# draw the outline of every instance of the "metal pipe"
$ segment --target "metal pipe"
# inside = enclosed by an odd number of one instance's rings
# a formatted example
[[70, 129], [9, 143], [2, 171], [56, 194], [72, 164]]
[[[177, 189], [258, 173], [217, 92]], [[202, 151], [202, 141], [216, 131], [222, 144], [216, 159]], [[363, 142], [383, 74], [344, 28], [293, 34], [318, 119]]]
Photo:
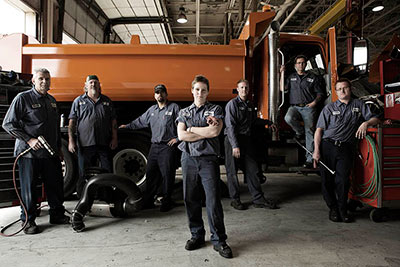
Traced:
[[[279, 29], [279, 22], [274, 20], [271, 24], [271, 31], [268, 36], [269, 40], [269, 120], [276, 124], [278, 123], [278, 104], [279, 98], [278, 69], [277, 63], [278, 55]], [[278, 137], [275, 133], [272, 138], [277, 141]]]
[[244, 10], [245, 0], [239, 0], [239, 4], [238, 11], [239, 11], [238, 16], [238, 21], [243, 21], [244, 17]]
[[291, 12], [286, 18], [283, 23], [282, 23], [280, 28], [282, 29], [288, 22], [292, 17], [298, 10], [301, 6], [306, 0], [300, 0], [293, 10]]
[[196, 43], [198, 43], [200, 38], [200, 0], [196, 0]]
[[[279, 111], [284, 104], [285, 98], [285, 94], [283, 89], [281, 93], [282, 99], [282, 101], [278, 108]], [[285, 58], [283, 53], [279, 48], [278, 51], [281, 55], [282, 59], [281, 61], [281, 65], [284, 65], [285, 63]], [[280, 88], [283, 88], [284, 86], [284, 81], [283, 77], [280, 76]], [[284, 76], [284, 72], [282, 73], [280, 73], [280, 75]]]
[[[160, 2], [160, 6], [161, 5], [164, 16], [164, 17], [168, 18], [169, 17], [168, 14], [168, 9], [167, 11], [165, 0], [161, 0]], [[174, 38], [173, 33], [171, 28], [171, 24], [169, 20], [166, 21], [168, 22], [166, 22], [170, 36], [171, 39], [171, 43], [174, 44], [175, 42], [174, 43]], [[155, 5], [156, 7], [156, 3], [154, 3]]]

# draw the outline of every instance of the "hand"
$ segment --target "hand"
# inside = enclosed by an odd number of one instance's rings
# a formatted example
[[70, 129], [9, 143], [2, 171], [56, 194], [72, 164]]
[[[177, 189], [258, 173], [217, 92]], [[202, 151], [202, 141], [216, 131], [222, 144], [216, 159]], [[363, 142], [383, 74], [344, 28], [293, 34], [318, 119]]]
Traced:
[[167, 144], [168, 146], [172, 146], [177, 143], [178, 143], [178, 139], [176, 138], [172, 138]]
[[40, 149], [44, 147], [42, 145], [37, 138], [32, 138], [27, 142], [30, 147], [35, 151], [39, 150]]
[[112, 139], [109, 146], [111, 150], [113, 150], [117, 148], [118, 144], [118, 139], [116, 138], [112, 138]]
[[367, 130], [368, 126], [367, 122], [365, 122], [361, 124], [356, 133], [356, 138], [361, 139], [363, 139], [366, 135]]
[[126, 128], [127, 128], [127, 127], [126, 123], [125, 125], [121, 125], [118, 127], [119, 129]]
[[232, 151], [233, 157], [238, 158], [240, 158], [240, 148], [233, 148]]
[[68, 147], [69, 152], [74, 153], [76, 152], [76, 144], [74, 140], [72, 139], [73, 140], [69, 140]]
[[208, 125], [209, 124], [211, 126], [218, 126], [219, 124], [218, 119], [216, 117], [212, 116], [208, 116], [206, 119]]
[[306, 107], [314, 108], [315, 107], [317, 103], [314, 101], [313, 102], [306, 104]]
[[281, 73], [285, 71], [285, 65], [281, 65], [280, 70]]
[[270, 129], [271, 128], [273, 132], [277, 132], [278, 129], [276, 125], [275, 124], [271, 124], [273, 125], [270, 125]]
[[313, 157], [313, 167], [316, 168], [317, 168], [317, 164], [318, 164], [320, 159], [320, 155], [319, 151], [314, 150]]

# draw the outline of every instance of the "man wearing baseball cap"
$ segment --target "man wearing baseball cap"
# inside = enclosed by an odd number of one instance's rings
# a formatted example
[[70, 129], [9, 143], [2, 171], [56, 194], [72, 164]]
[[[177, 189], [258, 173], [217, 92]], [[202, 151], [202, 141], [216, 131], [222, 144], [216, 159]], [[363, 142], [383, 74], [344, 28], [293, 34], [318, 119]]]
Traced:
[[77, 191], [79, 198], [85, 184], [84, 175], [85, 169], [94, 165], [99, 160], [102, 168], [111, 173], [110, 150], [114, 150], [117, 146], [118, 142], [117, 135], [117, 125], [115, 109], [111, 100], [106, 96], [101, 93], [101, 88], [99, 78], [95, 75], [88, 75], [84, 87], [84, 93], [76, 98], [73, 102], [69, 116], [69, 128], [68, 126], [69, 142], [68, 148], [71, 153], [78, 152], [79, 178], [77, 185]]

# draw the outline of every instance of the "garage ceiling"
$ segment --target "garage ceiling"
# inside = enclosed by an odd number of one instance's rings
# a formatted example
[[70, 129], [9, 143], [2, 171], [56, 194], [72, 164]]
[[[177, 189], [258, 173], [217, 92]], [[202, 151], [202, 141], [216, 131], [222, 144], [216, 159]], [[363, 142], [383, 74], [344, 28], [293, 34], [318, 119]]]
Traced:
[[[249, 13], [256, 8], [259, 12], [265, 4], [269, 4], [274, 9], [280, 13], [280, 23], [284, 22], [294, 9], [297, 9], [282, 29], [281, 31], [306, 33], [317, 19], [321, 17], [337, 1], [331, 0], [271, 0], [263, 2], [255, 0], [203, 0], [199, 1], [193, 0], [94, 0], [84, 0], [94, 7], [101, 9], [110, 21], [113, 28], [123, 42], [128, 43], [132, 34], [140, 35], [142, 43], [186, 43], [209, 44], [223, 44], [225, 28], [233, 39], [238, 37]], [[343, 12], [339, 17], [338, 21], [333, 21], [329, 24], [336, 24], [338, 31], [338, 49], [339, 59], [343, 59], [346, 55], [345, 42], [351, 28], [354, 36], [362, 36], [370, 41], [371, 54], [372, 58], [388, 43], [394, 33], [400, 34], [400, 6], [397, 0], [383, 0], [385, 8], [379, 12], [372, 12], [371, 8], [377, 0], [352, 0], [353, 12]], [[183, 24], [176, 22], [183, 8], [188, 23]], [[243, 18], [239, 12], [243, 3]], [[229, 27], [225, 27], [225, 20], [229, 20]], [[326, 31], [322, 31], [320, 35], [324, 36]]]

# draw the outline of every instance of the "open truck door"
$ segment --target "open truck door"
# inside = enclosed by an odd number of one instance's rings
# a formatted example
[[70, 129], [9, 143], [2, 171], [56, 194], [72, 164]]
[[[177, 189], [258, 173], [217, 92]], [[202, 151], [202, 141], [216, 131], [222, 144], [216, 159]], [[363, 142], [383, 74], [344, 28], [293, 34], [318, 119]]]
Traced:
[[330, 102], [335, 102], [338, 98], [336, 92], [334, 89], [336, 83], [338, 79], [337, 66], [337, 57], [336, 36], [336, 31], [335, 27], [332, 27], [328, 29], [328, 33], [326, 39], [326, 50], [327, 62], [329, 62], [328, 73], [330, 76], [331, 100]]

